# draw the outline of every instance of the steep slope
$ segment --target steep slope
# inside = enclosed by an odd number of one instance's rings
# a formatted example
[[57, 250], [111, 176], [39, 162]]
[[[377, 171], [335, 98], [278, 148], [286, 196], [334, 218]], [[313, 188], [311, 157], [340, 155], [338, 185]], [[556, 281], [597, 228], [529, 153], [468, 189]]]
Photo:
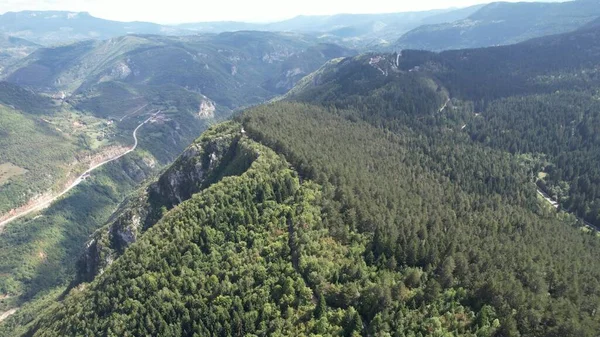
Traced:
[[98, 231], [86, 246], [86, 252], [81, 260], [76, 282], [90, 281], [104, 270], [148, 229], [158, 222], [167, 211], [187, 200], [203, 189], [229, 175], [235, 175], [243, 173], [255, 159], [255, 155], [244, 153], [240, 153], [239, 142], [241, 136], [239, 125], [225, 123], [208, 131], [185, 150], [182, 154], [161, 176], [124, 202], [120, 210], [113, 215], [113, 219], [108, 224]]
[[493, 3], [486, 6], [464, 19], [453, 22], [434, 25], [426, 25], [415, 29], [402, 36], [396, 43], [395, 49], [420, 49], [437, 51], [443, 50], [504, 45], [520, 42], [537, 37], [574, 31], [600, 16], [600, 3], [596, 0], [578, 0], [561, 3], [509, 3], [503, 2]]
[[58, 131], [55, 126], [43, 120], [57, 114], [61, 110], [59, 106], [49, 98], [42, 97], [22, 88], [6, 82], [0, 82], [0, 136], [0, 166], [4, 168], [0, 177], [0, 215], [4, 215], [13, 208], [23, 205], [33, 196], [39, 195], [48, 190], [59, 181], [63, 181], [67, 170], [67, 166], [72, 163], [77, 152], [83, 152], [76, 139], [70, 135]]
[[39, 47], [39, 45], [26, 40], [14, 37], [0, 33], [0, 73], [3, 71], [4, 67], [21, 59], [27, 56]]
[[[600, 29], [594, 28], [566, 34], [541, 38], [511, 46], [492, 48], [450, 51], [439, 53], [405, 51], [401, 54], [371, 55], [329, 64], [309, 78], [300, 82], [299, 87], [289, 93], [290, 98], [334, 104], [341, 107], [362, 106], [370, 107], [371, 111], [365, 118], [380, 122], [390, 108], [405, 121], [415, 111], [424, 111], [419, 107], [438, 104], [443, 107], [442, 112], [456, 100], [472, 103], [472, 114], [463, 120], [464, 130], [475, 140], [493, 147], [534, 158], [538, 172], [531, 172], [535, 176], [540, 176], [539, 186], [545, 190], [567, 210], [572, 211], [596, 227], [600, 225], [598, 196], [594, 191], [598, 190], [597, 152], [598, 108], [597, 99], [600, 86], [597, 65], [600, 52], [596, 46], [600, 43]], [[385, 99], [365, 98], [364, 89]], [[453, 99], [445, 105], [439, 100], [445, 97]], [[407, 84], [407, 89], [393, 90]], [[388, 97], [398, 97], [386, 104]], [[428, 84], [437, 91], [428, 90]], [[375, 78], [369, 82], [364, 78]]]
[[[402, 132], [391, 132], [352, 118], [357, 111], [330, 110], [310, 105], [279, 103], [247, 111], [242, 117], [245, 133], [239, 124], [229, 123], [211, 131], [197, 144], [225, 141], [236, 149], [230, 158], [219, 163], [223, 171], [234, 175], [222, 178], [166, 213], [149, 229], [88, 286], [74, 288], [63, 302], [51, 307], [30, 326], [27, 336], [128, 334], [174, 336], [200, 334], [263, 334], [304, 335], [313, 334], [374, 335], [395, 332], [476, 335], [560, 335], [592, 336], [599, 325], [591, 310], [598, 302], [598, 293], [574, 284], [591, 285], [598, 276], [595, 255], [599, 241], [561, 222], [536, 199], [524, 170], [515, 159], [498, 151], [485, 149], [458, 134], [437, 134], [446, 127], [437, 120], [430, 133], [423, 136], [405, 127]], [[150, 198], [168, 197], [197, 170], [191, 165], [175, 165], [161, 179], [168, 183], [175, 175], [182, 179]], [[181, 160], [201, 164], [210, 152], [190, 150]], [[569, 297], [585, 293], [578, 305]], [[563, 273], [561, 268], [568, 266], [578, 271]], [[289, 158], [294, 168], [274, 152]]]
[[24, 11], [20, 12], [10, 12], [0, 15], [0, 32], [32, 41], [44, 45], [51, 45], [69, 43], [82, 40], [95, 39], [107, 39], [128, 34], [176, 34], [180, 31], [171, 27], [162, 26], [157, 24], [141, 22], [121, 22], [106, 20], [94, 17], [88, 13], [80, 12], [50, 11]]
[[[29, 114], [38, 114], [41, 121], [78, 145], [78, 156], [84, 156], [83, 150], [94, 151], [114, 145], [131, 144], [131, 132], [151, 114], [159, 114], [153, 123], [143, 126], [150, 136], [140, 140], [141, 147], [148, 150], [161, 163], [169, 162], [192, 141], [199, 130], [212, 120], [222, 118], [232, 111], [244, 106], [260, 103], [288, 90], [302, 76], [316, 69], [330, 58], [351, 55], [351, 51], [332, 45], [319, 45], [298, 35], [251, 32], [223, 33], [218, 36], [185, 38], [149, 36], [127, 36], [100, 42], [90, 41], [59, 47], [41, 49], [12, 68], [7, 76], [8, 81], [55, 97], [55, 103], [46, 97], [48, 107], [36, 106], [40, 99], [30, 99], [23, 95], [27, 90], [11, 91], [12, 101], [1, 101], [10, 94], [0, 95], [0, 102]], [[19, 196], [18, 201], [4, 204], [0, 211], [2, 215], [15, 206], [21, 205], [34, 195], [43, 193], [49, 186], [45, 184], [26, 193], [10, 193]], [[16, 145], [7, 150], [15, 153], [28, 151], [17, 140], [8, 138], [8, 142]], [[73, 160], [63, 160], [74, 156], [73, 149], [60, 156], [63, 165], [70, 165]], [[51, 169], [47, 174], [46, 181], [61, 181]], [[82, 112], [93, 116], [81, 117]], [[35, 165], [44, 171], [44, 165]], [[57, 111], [59, 115], [49, 119]]]
[[[81, 255], [88, 236], [105, 223], [124, 198], [140, 186], [141, 182], [171, 162], [211, 123], [227, 117], [232, 110], [267, 100], [291, 87], [300, 76], [314, 70], [331, 57], [353, 55], [352, 51], [333, 45], [318, 44], [312, 39], [292, 34], [240, 32], [205, 37], [167, 38], [152, 36], [129, 36], [101, 42], [89, 41], [61, 47], [41, 49], [15, 67], [10, 79], [23, 87], [4, 81], [0, 87], [0, 104], [11, 112], [3, 118], [6, 128], [1, 128], [3, 145], [0, 196], [0, 219], [10, 219], [40, 202], [52, 200], [74, 182], [81, 183], [44, 210], [18, 219], [3, 227], [0, 237], [0, 297], [0, 313], [33, 300], [56, 294], [72, 280], [75, 274], [75, 262]], [[78, 179], [87, 169], [124, 153], [128, 154]], [[34, 312], [18, 311], [17, 316], [36, 317]], [[133, 153], [128, 153], [134, 144], [138, 145]], [[32, 91], [43, 91], [43, 96]]]
[[[558, 168], [591, 174], [596, 163], [582, 168], [577, 160], [593, 162], [597, 132], [586, 128], [595, 127], [598, 84], [595, 69], [599, 32], [588, 30], [511, 46], [440, 53], [414, 52], [361, 56], [333, 61], [303, 81], [285, 98], [306, 103], [280, 102], [249, 109], [234, 121], [213, 128], [188, 149], [172, 167], [130, 199], [107, 226], [93, 236], [81, 268], [82, 283], [20, 331], [28, 336], [129, 334], [142, 335], [328, 335], [361, 336], [392, 335], [529, 336], [595, 336], [600, 327], [596, 310], [600, 304], [599, 242], [597, 233], [583, 229], [575, 217], [557, 211], [536, 195], [536, 176], [550, 162]], [[571, 162], [556, 156], [550, 149], [573, 153]], [[548, 169], [545, 179], [551, 181], [556, 172]], [[566, 118], [553, 127], [556, 116]], [[533, 147], [549, 143], [547, 150]], [[574, 117], [574, 127], [564, 126]], [[492, 82], [503, 72], [507, 77]]]
[[153, 88], [169, 85], [180, 87], [182, 96], [187, 92], [196, 92], [198, 97], [206, 96], [222, 110], [231, 110], [247, 104], [256, 104], [280, 92], [283, 88], [272, 88], [264, 83], [286, 81], [288, 87], [294, 84], [294, 79], [313, 71], [329, 58], [350, 55], [351, 51], [333, 46], [317, 47], [315, 40], [298, 35], [254, 32], [239, 32], [208, 36], [182, 37], [136, 36], [123, 37], [101, 42], [87, 42], [61, 47], [41, 50], [5, 72], [8, 81], [39, 90], [54, 93], [58, 91], [75, 94], [74, 100], [111, 100], [105, 86], [126, 85], [122, 94], [149, 99], [140, 87]]

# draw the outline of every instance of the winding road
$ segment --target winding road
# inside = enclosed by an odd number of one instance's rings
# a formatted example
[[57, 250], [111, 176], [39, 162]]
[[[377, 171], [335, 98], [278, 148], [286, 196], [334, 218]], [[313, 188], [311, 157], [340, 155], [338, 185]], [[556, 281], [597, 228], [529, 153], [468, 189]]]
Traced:
[[84, 172], [70, 185], [60, 193], [49, 200], [43, 201], [20, 213], [0, 222], [0, 230], [2, 230], [4, 226], [17, 219], [32, 213], [46, 208], [54, 202], [66, 194], [85, 180], [86, 176], [90, 174], [93, 171], [134, 151], [138, 145], [137, 131], [145, 124], [162, 111], [158, 111], [137, 126], [133, 132], [134, 144], [132, 148], [121, 154], [95, 165]]

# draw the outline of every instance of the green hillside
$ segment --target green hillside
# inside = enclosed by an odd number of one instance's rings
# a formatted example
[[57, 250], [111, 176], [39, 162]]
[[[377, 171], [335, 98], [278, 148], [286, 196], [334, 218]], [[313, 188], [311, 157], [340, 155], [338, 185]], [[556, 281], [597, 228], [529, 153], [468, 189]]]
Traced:
[[[573, 188], [560, 201], [566, 205], [581, 191], [585, 197], [580, 203], [594, 205], [579, 182], [588, 179], [593, 192], [594, 157], [581, 151], [595, 151], [597, 76], [591, 67], [597, 59], [598, 31], [584, 31], [505, 47], [440, 53], [414, 52], [364, 55], [331, 62], [304, 80], [281, 102], [259, 106], [241, 113], [235, 121], [214, 126], [185, 151], [173, 165], [129, 199], [106, 226], [94, 234], [79, 266], [79, 277], [63, 300], [49, 304], [37, 318], [25, 306], [22, 316], [13, 316], [4, 326], [5, 335], [15, 331], [26, 336], [89, 335], [233, 336], [238, 335], [438, 336], [595, 336], [600, 329], [599, 235], [586, 229], [574, 216], [557, 211], [536, 194], [536, 184], [551, 189], [561, 168], [578, 178], [566, 182]], [[559, 156], [570, 148], [569, 161]], [[565, 131], [567, 120], [574, 126]]]
[[305, 74], [312, 72], [332, 57], [353, 55], [352, 51], [334, 45], [322, 44], [295, 34], [282, 34], [242, 32], [215, 36], [180, 38], [165, 38], [154, 36], [129, 36], [102, 42], [90, 41], [53, 48], [42, 48], [10, 69], [7, 82], [0, 82], [0, 102], [4, 125], [0, 125], [2, 145], [0, 152], [0, 215], [7, 217], [9, 211], [39, 196], [46, 198], [61, 191], [90, 165], [123, 152], [133, 145], [132, 131], [151, 116], [155, 116], [138, 129], [138, 144], [136, 151], [95, 171], [81, 184], [45, 210], [17, 220], [2, 228], [0, 239], [0, 313], [17, 307], [16, 322], [28, 322], [76, 277], [76, 261], [84, 254], [88, 237], [105, 223], [111, 223], [111, 215], [126, 197], [142, 186], [142, 182], [168, 165], [209, 125], [228, 116], [233, 110], [262, 102], [284, 92]]
[[[68, 180], [68, 176], [82, 171], [80, 158], [112, 151], [110, 146], [129, 146], [132, 142], [132, 131], [152, 113], [158, 113], [158, 120], [144, 127], [146, 134], [139, 143], [163, 164], [170, 162], [212, 121], [224, 118], [234, 110], [246, 106], [260, 103], [288, 90], [303, 76], [315, 70], [331, 58], [352, 55], [352, 51], [333, 45], [322, 45], [309, 38], [298, 35], [254, 32], [239, 32], [208, 36], [178, 37], [144, 36], [128, 36], [102, 41], [89, 41], [52, 48], [43, 48], [5, 70], [6, 81], [0, 85], [0, 103], [7, 107], [21, 111], [22, 115], [5, 118], [4, 123], [19, 125], [10, 131], [13, 135], [5, 139], [4, 154], [1, 165], [17, 165], [11, 171], [29, 170], [19, 178], [10, 173], [12, 180], [0, 190], [0, 196], [4, 202], [0, 205], [0, 214], [22, 205], [32, 198], [60, 188]], [[65, 144], [54, 146], [54, 142], [40, 140], [36, 138], [49, 133]], [[25, 130], [25, 122], [9, 122], [18, 117], [36, 125]], [[1, 130], [8, 132], [8, 124]]]
[[[0, 166], [7, 167], [13, 167], [14, 174], [7, 173], [0, 178], [0, 214], [4, 215], [8, 211], [27, 202], [33, 195], [47, 191], [65, 179], [68, 164], [72, 162], [77, 152], [83, 150], [79, 145], [77, 137], [58, 131], [56, 126], [44, 121], [44, 116], [52, 116], [56, 118], [65, 113], [49, 99], [43, 98], [21, 88], [4, 82], [0, 82]], [[22, 111], [32, 111], [29, 114]]]
[[[250, 104], [260, 103], [290, 88], [297, 80], [315, 70], [331, 58], [354, 55], [352, 51], [333, 45], [319, 45], [316, 39], [300, 35], [260, 32], [238, 32], [207, 36], [173, 37], [147, 36], [127, 36], [100, 42], [85, 42], [61, 47], [42, 49], [4, 72], [7, 81], [39, 91], [50, 93], [66, 92], [70, 100], [89, 108], [94, 105], [93, 113], [118, 116], [115, 108], [107, 105], [121, 102], [127, 104], [148, 104], [156, 93], [168, 85], [179, 87], [179, 92], [172, 95], [185, 95], [191, 91], [200, 99], [204, 96], [216, 104], [217, 110], [228, 111]], [[115, 100], [114, 91], [106, 86], [123, 88]]]
[[[312, 102], [316, 101], [341, 108], [353, 107], [364, 109], [364, 118], [377, 125], [390, 123], [391, 117], [397, 125], [410, 123], [416, 113], [439, 109], [449, 99], [445, 113], [457, 106], [468, 104], [471, 112], [460, 118], [459, 127], [475, 141], [514, 154], [536, 158], [534, 170], [540, 170], [545, 179], [538, 181], [541, 188], [558, 200], [565, 209], [573, 212], [596, 226], [600, 225], [597, 176], [598, 128], [597, 122], [598, 108], [597, 100], [600, 83], [596, 67], [597, 60], [600, 55], [594, 45], [600, 42], [599, 29], [590, 29], [567, 34], [542, 38], [511, 46], [492, 48], [451, 51], [439, 53], [405, 51], [401, 54], [368, 55], [329, 64], [303, 81], [288, 94], [289, 98]], [[535, 178], [541, 172], [530, 172]]]
[[[225, 177], [170, 211], [88, 286], [73, 289], [65, 301], [52, 307], [31, 326], [28, 335], [123, 334], [149, 335], [274, 334], [372, 335], [396, 332], [490, 336], [494, 334], [557, 335], [589, 336], [599, 327], [590, 310], [600, 299], [584, 287], [598, 277], [594, 252], [599, 241], [560, 221], [537, 200], [523, 168], [512, 156], [479, 147], [466, 137], [421, 136], [407, 128], [403, 133], [393, 133], [350, 118], [354, 113], [296, 104], [280, 103], [246, 112], [242, 118], [248, 137], [239, 132], [241, 125], [231, 124], [204, 136], [214, 140], [233, 135], [234, 155], [228, 162], [239, 170], [239, 158], [254, 158], [248, 170], [240, 175]], [[438, 167], [440, 155], [454, 164], [443, 169]], [[290, 165], [268, 148], [256, 142], [268, 145], [290, 160]], [[572, 273], [560, 272], [567, 267], [574, 268]], [[190, 168], [179, 167], [182, 174]], [[481, 178], [472, 179], [475, 171]]]

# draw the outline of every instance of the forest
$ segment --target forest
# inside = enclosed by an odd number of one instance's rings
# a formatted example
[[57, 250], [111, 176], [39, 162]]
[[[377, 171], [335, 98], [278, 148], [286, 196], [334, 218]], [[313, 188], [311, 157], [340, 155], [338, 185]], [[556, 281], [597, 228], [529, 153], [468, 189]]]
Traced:
[[[360, 112], [295, 103], [279, 103], [255, 108], [237, 117], [246, 132], [239, 141], [237, 156], [249, 152], [258, 154], [246, 173], [221, 179], [168, 212], [102, 274], [87, 286], [73, 288], [64, 301], [49, 307], [29, 328], [27, 335], [40, 336], [69, 335], [106, 335], [217, 336], [250, 335], [499, 336], [593, 336], [600, 326], [594, 312], [600, 302], [599, 265], [594, 253], [600, 244], [595, 236], [577, 229], [572, 218], [559, 219], [535, 194], [534, 186], [521, 162], [505, 152], [481, 146], [466, 135], [435, 136], [445, 125], [426, 136], [405, 126], [404, 130], [375, 127], [357, 117]], [[241, 125], [222, 131], [240, 133]], [[213, 131], [211, 137], [224, 137]]]
[[[600, 54], [596, 48], [590, 47], [600, 43], [600, 29], [594, 27], [567, 34], [545, 37], [510, 46], [450, 51], [435, 53], [423, 51], [404, 51], [400, 54], [364, 55], [327, 65], [287, 95], [286, 99], [356, 110], [356, 115], [375, 126], [395, 129], [407, 126], [428, 134], [439, 120], [449, 128], [462, 128], [474, 141], [518, 156], [530, 158], [530, 176], [539, 177], [538, 185], [561, 204], [562, 208], [573, 213], [600, 228], [600, 198], [597, 194], [600, 189], [600, 145], [599, 141], [600, 119], [600, 73], [596, 64]], [[436, 111], [447, 117], [434, 117]]]
[[[598, 83], [597, 70], [599, 30], [587, 30], [504, 47], [434, 53], [410, 51], [399, 54], [369, 54], [331, 62], [303, 81], [282, 100], [247, 109], [230, 122], [211, 127], [193, 146], [212, 140], [235, 139], [225, 161], [217, 165], [205, 146], [202, 151], [186, 151], [174, 165], [163, 171], [145, 203], [160, 206], [160, 213], [135, 241], [90, 282], [77, 283], [45, 306], [24, 308], [32, 316], [26, 326], [17, 326], [18, 315], [7, 320], [0, 335], [47, 336], [241, 336], [400, 336], [595, 337], [600, 329], [600, 269], [598, 233], [583, 228], [574, 215], [557, 211], [535, 192], [540, 186], [557, 197], [564, 208], [594, 222], [598, 221]], [[221, 170], [185, 189], [188, 195], [172, 194], [173, 176], [184, 177], [207, 165]], [[177, 166], [182, 160], [193, 165]]]

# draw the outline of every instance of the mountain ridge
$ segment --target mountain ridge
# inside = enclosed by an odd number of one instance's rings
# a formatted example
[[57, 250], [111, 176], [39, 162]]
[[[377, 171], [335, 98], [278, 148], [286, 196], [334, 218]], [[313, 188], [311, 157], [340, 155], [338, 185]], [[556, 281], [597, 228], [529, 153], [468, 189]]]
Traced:
[[449, 23], [422, 26], [405, 34], [396, 43], [395, 49], [421, 49], [437, 51], [512, 44], [547, 35], [558, 34], [576, 30], [594, 20], [600, 16], [600, 2], [593, 0], [580, 0], [567, 2], [551, 3], [514, 3], [502, 2], [490, 3], [464, 19]]
[[[101, 275], [70, 290], [62, 302], [53, 304], [21, 331], [27, 336], [127, 334], [174, 336], [217, 333], [227, 335], [253, 334], [375, 336], [395, 333], [479, 336], [595, 336], [600, 326], [595, 310], [600, 303], [598, 235], [582, 227], [576, 218], [553, 209], [537, 194], [536, 185], [555, 190], [554, 182], [570, 176], [567, 168], [596, 174], [598, 146], [597, 91], [600, 81], [596, 70], [600, 30], [585, 30], [507, 46], [443, 52], [406, 51], [401, 54], [374, 53], [337, 59], [303, 80], [284, 100], [248, 109], [229, 122], [211, 128], [158, 178], [158, 185], [140, 191], [109, 225], [94, 236], [84, 275], [100, 260]], [[579, 163], [553, 144], [563, 144], [591, 152], [580, 155], [592, 164]], [[158, 214], [146, 230], [136, 207]], [[205, 185], [205, 167], [223, 167], [212, 184]], [[591, 176], [569, 181], [572, 188], [584, 188], [596, 180]], [[122, 238], [133, 242], [121, 253]], [[596, 201], [585, 199], [589, 208], [596, 208]], [[209, 150], [214, 142], [220, 143], [216, 152]]]

